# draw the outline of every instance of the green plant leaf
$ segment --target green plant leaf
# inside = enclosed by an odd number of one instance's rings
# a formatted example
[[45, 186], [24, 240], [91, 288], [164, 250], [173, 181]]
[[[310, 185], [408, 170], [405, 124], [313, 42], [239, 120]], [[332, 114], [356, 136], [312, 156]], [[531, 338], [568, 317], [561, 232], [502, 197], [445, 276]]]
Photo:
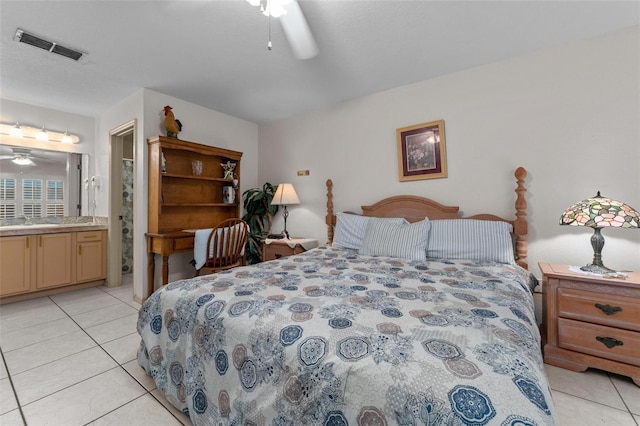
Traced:
[[252, 188], [243, 192], [243, 204], [245, 211], [243, 218], [247, 223], [249, 227], [249, 236], [245, 250], [248, 263], [253, 264], [262, 261], [262, 242], [266, 236], [270, 233], [271, 229], [272, 217], [278, 212], [278, 206], [270, 205], [277, 187], [266, 181], [262, 188]]

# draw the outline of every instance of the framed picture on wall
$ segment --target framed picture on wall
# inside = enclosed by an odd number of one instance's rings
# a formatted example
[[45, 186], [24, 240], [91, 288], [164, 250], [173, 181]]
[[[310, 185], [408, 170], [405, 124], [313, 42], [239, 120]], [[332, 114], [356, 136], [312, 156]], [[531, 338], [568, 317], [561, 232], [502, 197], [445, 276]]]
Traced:
[[444, 120], [439, 120], [396, 129], [397, 141], [399, 176], [399, 181], [408, 181], [441, 178], [447, 177]]

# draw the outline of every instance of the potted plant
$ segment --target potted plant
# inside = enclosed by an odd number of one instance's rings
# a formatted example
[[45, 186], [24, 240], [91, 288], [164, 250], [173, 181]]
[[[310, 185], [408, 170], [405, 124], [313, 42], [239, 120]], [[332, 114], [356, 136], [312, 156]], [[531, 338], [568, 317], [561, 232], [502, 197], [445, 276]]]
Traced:
[[262, 258], [262, 242], [270, 232], [272, 223], [272, 219], [278, 210], [278, 206], [272, 206], [271, 202], [275, 194], [277, 187], [267, 182], [260, 188], [253, 188], [248, 190], [243, 193], [243, 203], [245, 214], [242, 219], [249, 225], [249, 234], [245, 251], [248, 263], [253, 264], [261, 262]]

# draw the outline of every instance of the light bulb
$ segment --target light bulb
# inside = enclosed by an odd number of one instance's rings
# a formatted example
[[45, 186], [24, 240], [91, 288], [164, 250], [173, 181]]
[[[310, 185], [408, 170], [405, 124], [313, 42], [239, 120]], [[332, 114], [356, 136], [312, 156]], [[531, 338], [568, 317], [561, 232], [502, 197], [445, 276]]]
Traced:
[[287, 12], [283, 5], [289, 3], [289, 1], [273, 0], [267, 0], [267, 4], [265, 9], [263, 11], [264, 16], [270, 16], [276, 18], [287, 14]]
[[43, 126], [36, 136], [36, 139], [43, 141], [48, 141], [49, 139], [47, 131], [46, 131], [44, 126]]
[[67, 144], [72, 144], [72, 139], [70, 135], [69, 136], [68, 131], [65, 131], [65, 132], [62, 138], [61, 142]]
[[16, 124], [12, 127], [10, 131], [10, 135], [16, 137], [23, 137], [23, 132], [21, 128], [18, 123], [17, 121]]

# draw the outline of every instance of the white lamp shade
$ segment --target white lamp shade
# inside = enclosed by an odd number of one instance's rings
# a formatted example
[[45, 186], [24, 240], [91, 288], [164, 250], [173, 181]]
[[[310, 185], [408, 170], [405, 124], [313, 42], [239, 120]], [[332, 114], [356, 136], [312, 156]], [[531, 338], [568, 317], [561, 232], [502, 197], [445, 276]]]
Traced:
[[294, 188], [292, 184], [288, 183], [283, 183], [278, 185], [276, 192], [271, 202], [272, 205], [289, 205], [300, 204], [300, 201]]

